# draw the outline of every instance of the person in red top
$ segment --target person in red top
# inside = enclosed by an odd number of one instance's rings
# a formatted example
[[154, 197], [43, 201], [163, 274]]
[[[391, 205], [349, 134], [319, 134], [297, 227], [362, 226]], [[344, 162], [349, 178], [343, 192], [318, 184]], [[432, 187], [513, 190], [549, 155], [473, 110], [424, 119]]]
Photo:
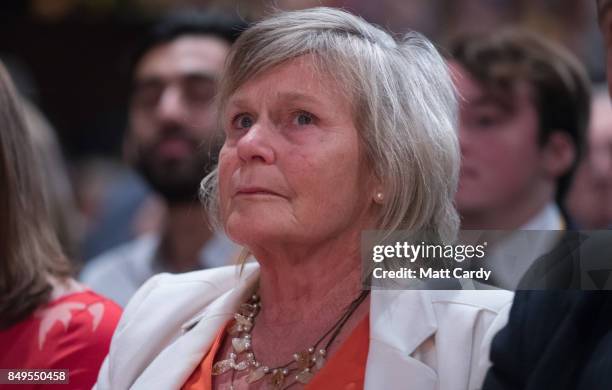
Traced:
[[15, 380], [15, 386], [9, 384], [8, 372], [1, 370], [67, 369], [69, 386], [57, 384], [57, 388], [88, 389], [93, 385], [104, 356], [108, 353], [111, 337], [121, 314], [121, 309], [115, 303], [92, 292], [71, 278], [72, 270], [69, 262], [63, 253], [49, 216], [49, 203], [41, 184], [41, 159], [33, 151], [30, 132], [24, 121], [21, 103], [6, 70], [0, 62], [0, 165], [0, 263], [0, 387], [26, 389], [49, 385], [27, 383], [23, 380]]

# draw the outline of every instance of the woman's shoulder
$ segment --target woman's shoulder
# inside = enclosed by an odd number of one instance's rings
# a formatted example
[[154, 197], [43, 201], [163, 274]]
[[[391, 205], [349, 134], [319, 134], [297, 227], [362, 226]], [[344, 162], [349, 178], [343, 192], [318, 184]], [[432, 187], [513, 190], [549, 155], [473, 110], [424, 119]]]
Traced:
[[497, 289], [489, 290], [451, 290], [427, 291], [433, 305], [445, 305], [468, 308], [472, 310], [482, 310], [497, 313], [507, 310], [513, 299], [514, 294], [509, 291]]
[[70, 370], [70, 383], [76, 388], [89, 388], [94, 384], [100, 367], [109, 350], [112, 336], [118, 324], [122, 311], [116, 303], [90, 290], [86, 290], [64, 296], [53, 302], [39, 313], [41, 320], [39, 332], [39, 339], [45, 335], [44, 331], [48, 331], [47, 337], [48, 343], [56, 345], [53, 360], [53, 368], [66, 368]]
[[[98, 366], [108, 351], [112, 336], [121, 316], [122, 310], [116, 303], [90, 290], [85, 290], [65, 295], [48, 303], [35, 312], [33, 316], [38, 327], [37, 340], [39, 350], [43, 351], [47, 347], [57, 351], [67, 345], [66, 341], [69, 340], [72, 351], [86, 352], [97, 356]], [[75, 358], [80, 359], [79, 354], [73, 354]], [[65, 352], [57, 355], [66, 356]]]
[[476, 333], [489, 339], [506, 324], [512, 304], [514, 294], [508, 291], [500, 290], [456, 290], [454, 291], [432, 291], [428, 292], [438, 325], [440, 330], [445, 329], [453, 334], [457, 333], [459, 328], [472, 329]]
[[71, 311], [75, 320], [81, 320], [88, 323], [92, 329], [96, 329], [102, 325], [116, 325], [121, 315], [122, 311], [121, 307], [113, 301], [84, 287], [83, 291], [75, 292], [65, 295], [53, 300], [38, 310], [35, 314], [35, 316], [43, 319], [58, 313], [62, 313]]
[[102, 361], [108, 352], [112, 336], [121, 315], [121, 308], [113, 302], [89, 290], [83, 289], [63, 294], [42, 306], [26, 319], [4, 332], [0, 332], [0, 343], [12, 352], [0, 359], [0, 365], [27, 368], [66, 369], [70, 371], [70, 381], [76, 388], [88, 388], [93, 385]]
[[228, 266], [182, 274], [160, 274], [153, 277], [142, 286], [131, 299], [125, 309], [113, 338], [109, 354], [99, 376], [99, 388], [115, 387], [117, 383], [129, 383], [139, 377], [154, 360], [165, 350], [176, 343], [181, 344], [182, 337], [191, 334], [189, 324], [195, 319], [211, 307], [212, 303], [231, 292], [248, 276], [252, 276], [257, 267], [249, 264], [240, 273], [240, 267]]
[[[161, 273], [152, 277], [140, 287], [126, 307], [126, 311], [129, 311], [132, 307], [140, 304], [155, 297], [159, 297], [166, 301], [170, 301], [173, 296], [197, 296], [201, 297], [203, 293], [208, 293], [220, 295], [235, 286], [239, 281], [242, 276], [239, 266], [231, 265], [179, 274]], [[250, 265], [247, 265], [243, 272], [249, 272], [254, 268]]]
[[[217, 286], [221, 286], [225, 283], [235, 281], [237, 281], [242, 275], [240, 266], [235, 265], [229, 265], [178, 274], [165, 273], [161, 273], [154, 276], [150, 279], [156, 281], [158, 285], [194, 284], [192, 283], [207, 284], [211, 284]], [[253, 264], [246, 264], [244, 268], [244, 272], [248, 272], [253, 268]]]
[[[465, 337], [489, 338], [506, 324], [512, 302], [513, 294], [507, 291], [497, 290], [480, 291], [476, 290], [404, 290], [400, 291], [377, 291], [372, 295], [371, 312], [373, 319], [373, 330], [379, 333], [386, 333], [391, 329], [393, 334], [413, 335], [418, 334], [424, 337], [435, 332], [440, 337], [447, 337], [454, 338], [461, 334]], [[421, 340], [415, 340], [411, 344], [418, 344]], [[414, 318], [420, 318], [415, 323]]]
[[[381, 359], [391, 351], [403, 351], [430, 369], [422, 371], [438, 378], [445, 378], [445, 383], [454, 383], [463, 388], [479, 388], [489, 365], [489, 346], [494, 336], [506, 323], [513, 296], [510, 292], [498, 290], [404, 290], [400, 291], [377, 291], [372, 294], [371, 311], [371, 337], [375, 342]], [[398, 372], [406, 368], [398, 368]]]
[[412, 310], [422, 310], [426, 312], [430, 312], [430, 308], [435, 308], [436, 311], [446, 310], [465, 311], [483, 311], [490, 312], [494, 314], [507, 311], [512, 302], [514, 294], [505, 290], [494, 289], [490, 290], [399, 290], [375, 291], [374, 295], [382, 308], [393, 302], [404, 309], [412, 308]]
[[23, 350], [29, 349], [46, 357], [45, 361], [49, 362], [56, 356], [63, 356], [67, 354], [59, 351], [67, 345], [66, 341], [69, 340], [70, 348], [74, 350], [82, 347], [108, 349], [112, 335], [121, 315], [121, 308], [115, 303], [89, 290], [85, 290], [64, 295], [47, 303], [39, 308], [28, 317], [7, 330], [3, 331], [0, 336], [9, 336], [14, 340], [19, 339], [19, 343]]
[[226, 266], [180, 274], [161, 273], [152, 277], [135, 293], [126, 306], [118, 328], [118, 333], [131, 322], [146, 322], [150, 324], [168, 322], [176, 323], [187, 320], [210, 304], [211, 302], [236, 286], [245, 274], [250, 274], [256, 267], [247, 264], [242, 272], [238, 266]]

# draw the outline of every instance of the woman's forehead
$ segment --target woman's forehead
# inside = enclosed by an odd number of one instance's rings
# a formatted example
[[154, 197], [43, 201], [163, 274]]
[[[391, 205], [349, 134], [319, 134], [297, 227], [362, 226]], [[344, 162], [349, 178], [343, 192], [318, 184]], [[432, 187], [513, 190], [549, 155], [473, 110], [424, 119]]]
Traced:
[[230, 104], [239, 104], [246, 100], [259, 99], [263, 97], [271, 97], [284, 102], [294, 102], [315, 103], [325, 101], [347, 100], [339, 82], [321, 66], [321, 62], [314, 59], [312, 55], [304, 55], [284, 62], [269, 68], [257, 75], [247, 80], [232, 93], [228, 100]]

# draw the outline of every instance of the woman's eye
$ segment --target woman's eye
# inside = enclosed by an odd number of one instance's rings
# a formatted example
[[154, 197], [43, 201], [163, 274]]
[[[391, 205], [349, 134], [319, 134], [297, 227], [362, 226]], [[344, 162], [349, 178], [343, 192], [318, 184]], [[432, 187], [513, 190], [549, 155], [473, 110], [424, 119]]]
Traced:
[[252, 117], [248, 115], [244, 114], [242, 114], [237, 116], [234, 120], [234, 124], [237, 128], [242, 129], [246, 129], [251, 128], [254, 122]]
[[295, 124], [299, 125], [300, 126], [304, 126], [312, 124], [313, 120], [313, 115], [309, 113], [305, 112], [299, 112], [295, 117]]

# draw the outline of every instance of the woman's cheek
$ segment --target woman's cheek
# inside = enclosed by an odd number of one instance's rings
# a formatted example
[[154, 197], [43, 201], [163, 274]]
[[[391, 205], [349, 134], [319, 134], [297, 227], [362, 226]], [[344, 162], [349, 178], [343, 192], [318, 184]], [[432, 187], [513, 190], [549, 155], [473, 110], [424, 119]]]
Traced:
[[220, 208], [222, 220], [225, 221], [227, 216], [228, 208], [229, 204], [231, 200], [231, 190], [230, 186], [231, 182], [231, 174], [228, 169], [229, 167], [220, 160], [218, 176], [219, 180], [218, 185], [219, 206]]

